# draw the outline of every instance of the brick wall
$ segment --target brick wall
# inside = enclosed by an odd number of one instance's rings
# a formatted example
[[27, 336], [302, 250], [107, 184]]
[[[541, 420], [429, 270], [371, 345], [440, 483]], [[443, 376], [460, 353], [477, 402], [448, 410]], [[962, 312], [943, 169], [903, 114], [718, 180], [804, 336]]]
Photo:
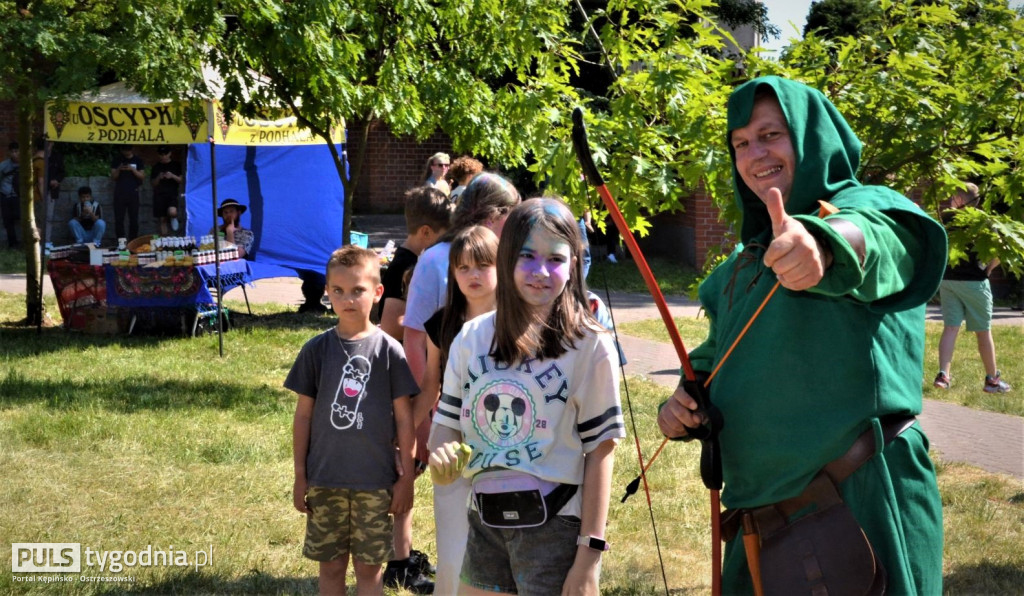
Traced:
[[679, 259], [683, 264], [702, 269], [710, 250], [731, 250], [736, 240], [729, 227], [718, 220], [719, 212], [701, 186], [682, 200], [684, 211], [675, 213], [662, 213], [652, 218], [652, 229], [647, 238], [637, 240], [646, 254], [665, 256]]
[[[355, 195], [354, 212], [361, 213], [401, 212], [404, 206], [403, 195], [406, 190], [420, 184], [429, 157], [438, 152], [447, 152], [454, 160], [449, 137], [441, 132], [436, 133], [423, 142], [417, 142], [415, 138], [408, 136], [398, 137], [390, 133], [386, 125], [376, 121], [371, 126], [368, 138], [362, 173], [358, 181]], [[348, 130], [353, 135], [361, 126], [358, 122]]]
[[736, 235], [730, 227], [719, 219], [719, 210], [713, 203], [710, 197], [700, 187], [690, 198], [691, 204], [686, 205], [687, 210], [692, 213], [694, 220], [696, 263], [697, 267], [703, 267], [709, 251], [722, 252], [729, 252], [737, 241]]

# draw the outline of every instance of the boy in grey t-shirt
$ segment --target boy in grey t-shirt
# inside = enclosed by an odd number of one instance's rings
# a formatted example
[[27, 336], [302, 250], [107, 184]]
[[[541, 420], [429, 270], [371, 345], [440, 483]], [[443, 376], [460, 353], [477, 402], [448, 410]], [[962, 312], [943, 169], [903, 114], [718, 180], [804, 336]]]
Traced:
[[[295, 509], [308, 515], [304, 555], [319, 562], [320, 593], [346, 593], [345, 578], [351, 554], [358, 592], [382, 592], [382, 565], [392, 557], [392, 520], [388, 514], [401, 514], [411, 509], [413, 498], [413, 432], [410, 396], [420, 391], [407, 365], [401, 345], [370, 323], [370, 312], [383, 293], [377, 254], [352, 245], [335, 250], [327, 264], [327, 292], [339, 321], [336, 326], [305, 343], [283, 385], [299, 394], [293, 429], [295, 479], [293, 495]], [[397, 442], [404, 475], [399, 475], [395, 467], [394, 446]]]

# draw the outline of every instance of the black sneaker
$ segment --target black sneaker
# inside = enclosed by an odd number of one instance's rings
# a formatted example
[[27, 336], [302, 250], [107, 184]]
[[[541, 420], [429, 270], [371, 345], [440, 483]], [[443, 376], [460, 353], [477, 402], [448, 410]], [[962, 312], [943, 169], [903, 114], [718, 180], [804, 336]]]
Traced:
[[435, 585], [432, 581], [417, 569], [411, 566], [407, 568], [404, 580], [402, 586], [415, 594], [433, 594]]
[[300, 313], [307, 313], [322, 314], [327, 312], [327, 308], [319, 302], [305, 302], [299, 306], [298, 311]]
[[433, 594], [435, 584], [413, 565], [410, 558], [405, 560], [389, 561], [384, 572], [383, 582], [385, 587], [396, 588], [404, 588], [416, 594]]
[[406, 561], [389, 561], [386, 566], [383, 576], [383, 582], [385, 587], [396, 588], [403, 582], [406, 571], [407, 565]]
[[432, 565], [430, 562], [427, 554], [414, 549], [410, 551], [410, 556], [409, 560], [411, 568], [418, 570], [422, 574], [426, 576], [432, 576], [436, 575], [436, 566]]

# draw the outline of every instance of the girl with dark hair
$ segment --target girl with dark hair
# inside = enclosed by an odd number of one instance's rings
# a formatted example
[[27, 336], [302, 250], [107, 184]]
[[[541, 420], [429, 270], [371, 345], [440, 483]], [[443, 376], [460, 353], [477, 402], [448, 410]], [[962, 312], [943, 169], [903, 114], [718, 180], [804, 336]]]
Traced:
[[435, 399], [417, 400], [414, 421], [418, 424], [425, 419], [436, 403], [450, 345], [466, 321], [495, 310], [497, 280], [496, 263], [498, 247], [498, 239], [491, 230], [483, 226], [473, 226], [462, 231], [452, 238], [449, 255], [449, 264], [446, 305], [425, 322], [428, 337], [427, 352], [427, 367], [425, 371], [421, 394]]
[[562, 201], [547, 198], [530, 200], [513, 209], [503, 229], [497, 257], [498, 296], [496, 312], [467, 321], [450, 346], [440, 403], [435, 418], [435, 440], [444, 443], [431, 452], [429, 464], [435, 484], [445, 485], [461, 477], [472, 480], [468, 541], [462, 565], [460, 593], [599, 594], [600, 557], [608, 547], [604, 539], [615, 445], [624, 434], [618, 391], [617, 355], [610, 335], [595, 321], [588, 307], [582, 273], [582, 242], [574, 217]]
[[[468, 186], [458, 207], [452, 217], [452, 225], [436, 244], [423, 252], [417, 261], [409, 287], [403, 324], [405, 328], [403, 342], [408, 362], [416, 380], [422, 385], [426, 368], [427, 346], [426, 321], [445, 304], [448, 285], [449, 255], [452, 240], [462, 231], [473, 226], [482, 225], [498, 236], [509, 212], [520, 200], [520, 195], [512, 184], [497, 174], [483, 173], [474, 178]], [[457, 588], [458, 568], [450, 569], [451, 565], [459, 563], [439, 560], [435, 588], [437, 593], [450, 593], [443, 584], [449, 578], [453, 587]], [[425, 465], [428, 454], [426, 448], [430, 425], [425, 421], [417, 427], [417, 459]], [[449, 487], [450, 499], [464, 503], [468, 492], [468, 485], [462, 484]], [[409, 544], [396, 544], [396, 557], [403, 557], [407, 551], [411, 553], [411, 531]], [[462, 537], [464, 548], [465, 527], [452, 529], [452, 534]]]
[[452, 216], [452, 224], [434, 246], [424, 251], [417, 262], [410, 285], [403, 325], [406, 329], [403, 341], [410, 365], [417, 380], [422, 380], [425, 368], [426, 348], [426, 338], [424, 323], [444, 304], [447, 288], [449, 253], [451, 240], [462, 231], [472, 226], [482, 225], [492, 230], [496, 236], [500, 236], [503, 224], [511, 209], [521, 202], [520, 195], [512, 184], [499, 175], [485, 172], [478, 175], [469, 184]]
[[[414, 424], [419, 425], [428, 418], [437, 401], [449, 347], [465, 322], [494, 310], [497, 279], [495, 264], [497, 255], [498, 239], [491, 230], [483, 226], [473, 226], [460, 232], [452, 239], [450, 251], [446, 306], [435, 313], [425, 324], [428, 336], [426, 366], [421, 392], [414, 403]], [[470, 489], [468, 482], [456, 482], [448, 486], [434, 486], [434, 510], [438, 564], [435, 579], [435, 594], [454, 594], [458, 590], [459, 572], [465, 549], [468, 530], [465, 505]]]

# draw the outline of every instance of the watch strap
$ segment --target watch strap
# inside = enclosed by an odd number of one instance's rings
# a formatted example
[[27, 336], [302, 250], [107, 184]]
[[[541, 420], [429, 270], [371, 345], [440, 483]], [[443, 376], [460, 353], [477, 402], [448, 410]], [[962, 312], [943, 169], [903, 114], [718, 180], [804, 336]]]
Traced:
[[577, 540], [577, 545], [581, 545], [599, 551], [606, 551], [610, 550], [610, 546], [608, 542], [603, 539], [587, 535], [580, 535]]

